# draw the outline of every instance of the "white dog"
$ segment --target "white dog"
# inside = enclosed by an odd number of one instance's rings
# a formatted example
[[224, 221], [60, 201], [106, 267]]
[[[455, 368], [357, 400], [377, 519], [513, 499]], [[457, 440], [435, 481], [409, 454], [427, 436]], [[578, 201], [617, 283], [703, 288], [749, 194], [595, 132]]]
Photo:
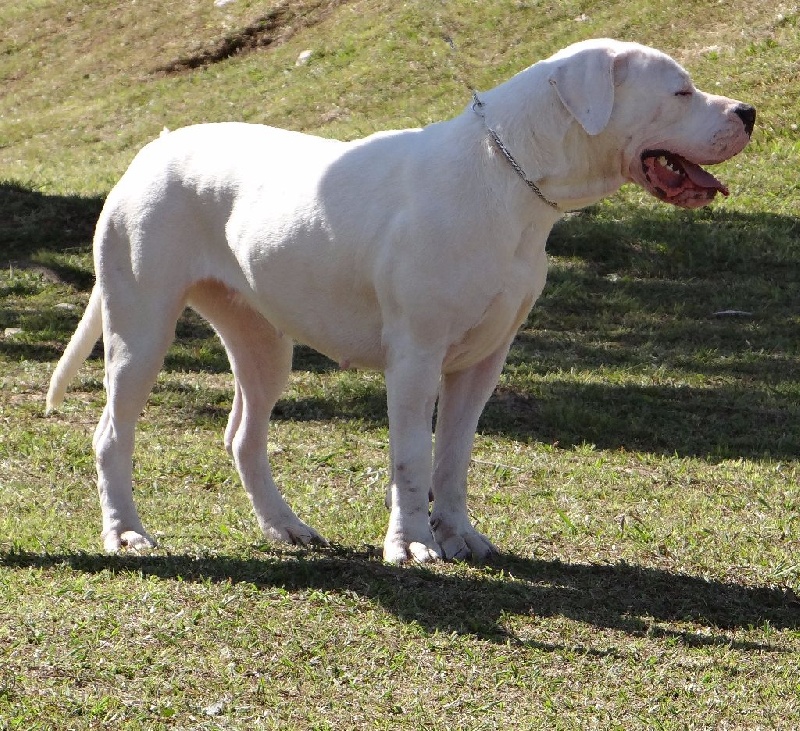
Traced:
[[[700, 92], [677, 62], [650, 47], [601, 39], [573, 45], [478, 97], [457, 118], [422, 128], [381, 133], [350, 143], [250, 124], [201, 124], [170, 133], [144, 147], [109, 196], [97, 225], [94, 248], [97, 281], [85, 313], [53, 375], [47, 401], [50, 410], [62, 402], [67, 385], [101, 334], [104, 341], [107, 402], [94, 436], [105, 549], [152, 547], [131, 497], [135, 424], [172, 340], [176, 321], [187, 303], [210, 322], [224, 342], [235, 378], [235, 396], [224, 438], [265, 535], [298, 545], [325, 541], [284, 502], [272, 478], [266, 452], [268, 419], [290, 373], [293, 340], [307, 344], [347, 366], [385, 371], [391, 451], [390, 515], [383, 556], [390, 562], [488, 556], [497, 549], [471, 525], [466, 498], [467, 471], [477, 420], [495, 385], [515, 333], [544, 287], [547, 267], [545, 241], [562, 212], [591, 204], [632, 180], [664, 201], [687, 207], [706, 205], [725, 186], [699, 166], [729, 159], [747, 146], [756, 110], [737, 101]], [[435, 453], [430, 424], [438, 397]]]

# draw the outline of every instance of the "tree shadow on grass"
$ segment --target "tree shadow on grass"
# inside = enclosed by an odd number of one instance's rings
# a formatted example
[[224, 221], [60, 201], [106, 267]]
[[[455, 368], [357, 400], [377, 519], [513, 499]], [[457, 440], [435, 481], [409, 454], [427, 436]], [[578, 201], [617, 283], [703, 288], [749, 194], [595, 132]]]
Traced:
[[86, 251], [90, 249], [96, 222], [103, 205], [104, 198], [99, 196], [61, 195], [49, 195], [13, 182], [0, 182], [0, 266], [5, 267], [12, 265], [42, 269], [45, 277], [69, 284], [81, 290], [90, 290], [94, 278], [89, 271], [52, 256], [67, 251]]
[[[647, 208], [618, 201], [567, 217], [552, 232], [547, 247], [556, 258], [543, 295], [512, 347], [506, 370], [507, 377], [490, 402], [479, 427], [485, 434], [571, 446], [589, 442], [599, 447], [716, 458], [796, 458], [800, 453], [800, 395], [795, 378], [800, 361], [800, 326], [796, 294], [800, 287], [800, 218], [712, 209], [689, 213], [665, 207]], [[61, 254], [74, 247], [87, 252], [103, 199], [45, 195], [13, 183], [0, 183], [0, 246], [4, 259], [47, 268], [61, 281], [85, 291], [91, 287], [93, 276]], [[274, 418], [298, 420], [351, 420], [386, 426], [385, 389], [375, 381], [354, 392], [333, 379], [322, 398], [316, 395], [285, 397], [278, 404]], [[228, 372], [227, 356], [210, 327], [196, 315], [187, 314], [178, 325], [176, 342], [165, 362], [166, 372]], [[70, 336], [81, 313], [75, 311], [45, 312], [49, 336], [41, 340], [0, 338], [0, 354], [10, 359], [54, 361], [58, 355], [57, 342]], [[649, 380], [656, 369], [704, 379], [703, 385], [678, 384], [634, 385], [603, 378], [601, 383], [580, 382], [569, 376], [571, 370], [641, 373]], [[307, 347], [296, 347], [294, 370], [323, 374], [335, 373], [336, 364]], [[714, 317], [714, 313], [731, 309], [749, 312], [748, 316]], [[209, 423], [209, 409], [198, 405], [197, 421]], [[10, 324], [19, 318], [4, 305], [3, 320]], [[212, 416], [224, 426], [226, 415], [222, 406]]]
[[[96, 221], [102, 208], [104, 198], [73, 195], [48, 195], [14, 182], [0, 181], [0, 268], [33, 272], [45, 281], [68, 285], [80, 290], [90, 290], [94, 280], [93, 274], [68, 254], [87, 252], [90, 247]], [[81, 313], [36, 306], [35, 295], [40, 291], [24, 281], [16, 281], [7, 286], [0, 277], [0, 328], [17, 326], [24, 321], [26, 330], [47, 330], [50, 336], [37, 341], [27, 338], [0, 338], [0, 355], [12, 361], [27, 360], [45, 362], [57, 360], [60, 354], [55, 338], [55, 333], [71, 334]], [[21, 308], [9, 305], [7, 300], [12, 297], [17, 302], [26, 302]]]
[[[375, 558], [375, 553], [333, 549], [312, 552], [286, 549], [260, 558], [106, 555], [80, 553], [48, 554], [14, 551], [0, 554], [0, 565], [9, 569], [66, 567], [81, 573], [128, 573], [170, 580], [205, 582], [245, 582], [263, 589], [278, 587], [291, 591], [353, 592], [376, 603], [405, 622], [418, 624], [427, 631], [473, 635], [493, 642], [527, 642], [514, 636], [506, 621], [509, 617], [562, 617], [603, 629], [615, 630], [634, 636], [665, 636], [689, 646], [721, 645], [747, 650], [782, 650], [766, 642], [735, 641], [721, 632], [769, 627], [776, 630], [800, 630], [800, 603], [791, 591], [767, 587], [750, 587], [628, 564], [604, 565], [576, 564], [503, 556], [467, 576], [441, 573], [422, 566], [392, 567]], [[661, 623], [691, 624], [695, 629], [668, 629]], [[560, 648], [531, 642], [544, 650]]]
[[[800, 363], [800, 319], [797, 315], [796, 291], [800, 290], [800, 218], [761, 213], [749, 214], [713, 209], [690, 213], [666, 208], [649, 209], [630, 206], [621, 218], [618, 209], [595, 209], [568, 217], [553, 230], [547, 249], [556, 256], [545, 291], [511, 349], [502, 386], [495, 391], [478, 427], [486, 435], [498, 434], [522, 441], [538, 441], [568, 447], [588, 443], [604, 448], [719, 459], [740, 458], [794, 459], [800, 455], [800, 397], [795, 376]], [[387, 426], [383, 383], [374, 381], [354, 393], [332, 381], [323, 397], [313, 394], [281, 399], [274, 418], [298, 420], [343, 419]], [[302, 345], [295, 354], [294, 369], [318, 373], [336, 372], [336, 364]], [[610, 373], [599, 382], [574, 378], [574, 371]], [[613, 380], [613, 373], [641, 373], [643, 384]], [[665, 374], [661, 384], [654, 377], [660, 369]]]

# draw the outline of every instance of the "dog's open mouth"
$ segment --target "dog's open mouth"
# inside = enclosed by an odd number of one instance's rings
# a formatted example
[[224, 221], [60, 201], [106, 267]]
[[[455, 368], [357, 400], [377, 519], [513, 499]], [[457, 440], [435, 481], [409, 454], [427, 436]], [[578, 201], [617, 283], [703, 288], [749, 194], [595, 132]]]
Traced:
[[710, 203], [718, 191], [727, 197], [729, 193], [728, 188], [719, 180], [700, 166], [677, 154], [662, 150], [650, 150], [643, 153], [641, 157], [642, 170], [649, 191], [662, 200], [682, 207], [693, 208], [701, 207]]

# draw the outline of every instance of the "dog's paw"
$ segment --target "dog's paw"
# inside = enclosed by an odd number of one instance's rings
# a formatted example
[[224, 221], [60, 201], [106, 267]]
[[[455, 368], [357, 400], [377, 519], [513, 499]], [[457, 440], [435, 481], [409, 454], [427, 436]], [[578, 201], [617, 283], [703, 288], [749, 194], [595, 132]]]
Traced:
[[141, 528], [137, 530], [125, 529], [110, 529], [104, 532], [102, 536], [104, 546], [104, 550], [108, 553], [116, 553], [124, 549], [135, 551], [150, 549], [156, 546], [156, 541]]
[[280, 524], [272, 524], [263, 526], [263, 531], [267, 537], [277, 542], [281, 542], [297, 546], [329, 546], [328, 541], [315, 530], [295, 517], [293, 520], [287, 520]]
[[444, 557], [449, 560], [475, 560], [482, 561], [498, 554], [498, 549], [491, 543], [487, 537], [478, 531], [469, 522], [454, 525], [442, 518], [431, 518], [431, 525], [435, 539], [440, 546]]
[[385, 562], [398, 565], [410, 562], [425, 563], [442, 559], [443, 555], [441, 549], [432, 538], [425, 541], [408, 541], [396, 536], [391, 538], [387, 536], [384, 544], [383, 557]]

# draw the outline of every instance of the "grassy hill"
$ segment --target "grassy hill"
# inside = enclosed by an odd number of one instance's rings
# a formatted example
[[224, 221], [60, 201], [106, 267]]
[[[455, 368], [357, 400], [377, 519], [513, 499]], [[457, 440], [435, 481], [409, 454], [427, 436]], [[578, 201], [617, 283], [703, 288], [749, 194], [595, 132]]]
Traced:
[[[186, 2], [24, 0], [0, 4], [0, 562], [0, 728], [352, 729], [794, 729], [800, 727], [800, 297], [800, 8], [794, 2], [494, 2], [335, 0]], [[102, 362], [89, 360], [59, 415], [43, 418], [43, 398], [50, 372], [85, 304], [92, 281], [90, 240], [103, 198], [140, 147], [166, 127], [228, 119], [262, 122], [344, 139], [457, 115], [468, 102], [471, 85], [484, 90], [574, 40], [610, 35], [656, 46], [682, 61], [701, 88], [749, 101], [760, 111], [753, 142], [743, 154], [718, 168], [733, 194], [696, 213], [668, 208], [632, 187], [556, 226], [549, 243], [552, 266], [547, 288], [514, 345], [505, 372], [481, 422], [471, 473], [471, 509], [504, 553], [492, 566], [385, 567], [378, 553], [387, 516], [382, 505], [388, 455], [383, 380], [377, 374], [344, 372], [308, 349], [299, 347], [289, 388], [278, 406], [269, 446], [277, 479], [296, 511], [335, 543], [329, 552], [294, 551], [264, 544], [220, 439], [233, 393], [224, 353], [205, 323], [187, 312], [141, 423], [135, 469], [138, 507], [162, 546], [147, 555], [102, 556], [90, 434], [102, 408]]]
[[[196, 0], [170, 5], [152, 0], [129, 2], [96, 1], [72, 6], [56, 2], [10, 2], [0, 12], [4, 30], [0, 60], [4, 96], [1, 126], [3, 177], [59, 192], [104, 193], [124, 168], [134, 151], [162, 129], [202, 121], [236, 119], [274, 124], [330, 136], [355, 137], [383, 128], [421, 125], [459, 112], [469, 99], [468, 84], [486, 89], [562, 46], [585, 37], [605, 35], [644, 42], [665, 49], [690, 68], [702, 88], [716, 87], [732, 97], [754, 99], [761, 113], [757, 143], [771, 145], [785, 138], [790, 124], [797, 121], [787, 103], [798, 95], [796, 8], [787, 3], [695, 2], [668, 5], [652, 0], [620, 3], [586, 2], [394, 2], [331, 0], [264, 2], [238, 0], [218, 9], [210, 0]], [[303, 50], [313, 51], [309, 62], [297, 67], [296, 60]], [[455, 52], [442, 38], [452, 38]]]

